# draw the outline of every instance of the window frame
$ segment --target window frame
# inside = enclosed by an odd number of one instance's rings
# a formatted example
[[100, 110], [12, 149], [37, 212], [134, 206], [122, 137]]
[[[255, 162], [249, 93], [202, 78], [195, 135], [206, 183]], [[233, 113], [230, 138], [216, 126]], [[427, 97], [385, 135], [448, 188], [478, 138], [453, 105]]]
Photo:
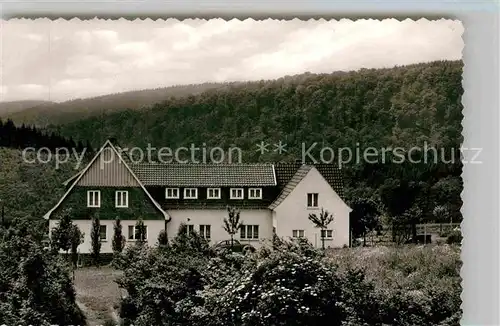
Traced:
[[[136, 236], [136, 225], [128, 225], [128, 232], [127, 241], [137, 241]], [[145, 241], [149, 240], [148, 239], [149, 234], [148, 230], [148, 226], [146, 225], [144, 225], [146, 233], [145, 231], [146, 238], [145, 236], [144, 242]], [[132, 228], [133, 233], [132, 231], [133, 238], [130, 238], [130, 230], [131, 226]]]
[[[100, 225], [99, 236], [99, 240], [102, 242], [104, 242], [108, 241], [108, 230], [107, 225], [101, 224]], [[105, 231], [104, 233], [105, 237], [103, 238], [102, 239], [101, 234], [103, 227]]]
[[[180, 193], [179, 188], [165, 188], [165, 199], [179, 199], [180, 195]], [[168, 191], [170, 190], [174, 191], [175, 189], [176, 195], [177, 196], [171, 195], [173, 196], [168, 196]]]
[[[184, 188], [183, 195], [183, 199], [198, 199], [198, 188]], [[190, 191], [194, 190], [195, 193], [194, 196], [187, 196], [186, 197], [188, 189]]]
[[195, 231], [194, 224], [186, 224], [186, 233], [188, 236], [193, 232]]
[[[321, 238], [328, 239], [333, 239], [333, 229], [322, 229], [320, 233]], [[323, 231], [325, 234], [324, 238], [323, 236]]]
[[[118, 208], [128, 208], [129, 206], [128, 195], [128, 191], [124, 190], [118, 190], [116, 191], [115, 192], [115, 207]], [[121, 199], [123, 203], [123, 198], [125, 198], [125, 204], [122, 204], [118, 202], [119, 193], [121, 193]], [[125, 196], [122, 195], [126, 194], [125, 195]]]
[[[87, 193], [87, 207], [92, 208], [97, 208], [101, 207], [101, 194], [100, 190], [88, 190]], [[90, 202], [91, 196], [91, 194], [98, 194], [97, 195], [97, 204], [95, 205], [91, 204], [91, 200]], [[94, 198], [93, 202], [95, 202], [95, 195], [94, 195], [93, 200]]]
[[[248, 199], [262, 199], [262, 188], [249, 188], [248, 191]], [[260, 196], [252, 196], [252, 191], [258, 191], [259, 195]]]
[[[207, 199], [221, 199], [221, 188], [207, 188]], [[217, 192], [218, 196], [210, 196], [210, 190], [214, 191], [217, 190]]]
[[[240, 228], [240, 239], [243, 240], [259, 240], [259, 236], [260, 234], [259, 229], [259, 225], [248, 224], [242, 224]], [[252, 237], [248, 237], [249, 232], [247, 231], [251, 230], [251, 233]]]
[[293, 230], [292, 231], [292, 238], [304, 238], [305, 236], [305, 230], [303, 229], [295, 229]]
[[[230, 188], [230, 199], [243, 200], [244, 198], [244, 188]], [[241, 191], [241, 197], [237, 197], [233, 196], [233, 190], [236, 191]]]
[[[211, 239], [211, 225], [209, 224], [200, 224], [199, 227], [199, 232], [200, 236], [204, 238], [205, 240], [210, 241]], [[203, 231], [202, 229], [203, 227]], [[208, 233], [208, 237], [207, 235]]]
[[[306, 201], [307, 208], [311, 209], [315, 209], [319, 208], [319, 193], [307, 193], [307, 203]], [[309, 199], [311, 195], [311, 205], [309, 205]], [[316, 199], [316, 203], [314, 203], [315, 200], [313, 199]], [[315, 204], [317, 205], [314, 205]]]

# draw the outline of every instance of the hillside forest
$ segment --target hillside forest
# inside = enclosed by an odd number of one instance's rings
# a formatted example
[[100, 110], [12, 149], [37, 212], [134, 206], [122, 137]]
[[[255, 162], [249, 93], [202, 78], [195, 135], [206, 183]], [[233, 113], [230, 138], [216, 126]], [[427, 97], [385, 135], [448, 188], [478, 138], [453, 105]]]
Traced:
[[[302, 144], [318, 143], [317, 149], [326, 146], [335, 149], [346, 148], [364, 150], [371, 147], [379, 149], [399, 147], [406, 161], [395, 164], [390, 153], [384, 160], [347, 162], [342, 165], [346, 200], [354, 210], [355, 221], [364, 221], [356, 233], [363, 233], [366, 225], [374, 225], [374, 218], [401, 230], [402, 234], [415, 233], [415, 224], [426, 222], [460, 222], [461, 193], [463, 185], [461, 178], [462, 165], [460, 158], [462, 107], [462, 61], [439, 61], [384, 69], [363, 69], [347, 73], [313, 74], [309, 73], [272, 80], [240, 83], [214, 86], [202, 91], [181, 94], [140, 108], [127, 106], [126, 102], [120, 101], [97, 113], [87, 114], [85, 109], [76, 107], [65, 112], [65, 122], [49, 116], [43, 125], [45, 132], [63, 137], [76, 144], [87, 144], [97, 149], [108, 137], [115, 137], [124, 146], [180, 147], [192, 144], [226, 148], [236, 146], [243, 149], [243, 162], [267, 161], [294, 161], [301, 158]], [[75, 171], [56, 172], [40, 167], [24, 167], [17, 162], [18, 156], [3, 149], [2, 160], [7, 156], [10, 161], [2, 165], [0, 194], [8, 208], [22, 214], [22, 207], [29, 207], [13, 197], [31, 188], [25, 173], [37, 174], [45, 183], [45, 191], [55, 195], [38, 205], [40, 212], [26, 211], [27, 215], [36, 214], [43, 215], [42, 207], [49, 207], [57, 201], [61, 183]], [[287, 152], [281, 154], [272, 151], [262, 154], [256, 151], [255, 145], [263, 141], [272, 144], [281, 141], [287, 144]], [[446, 154], [443, 158], [430, 155], [432, 159], [423, 162], [424, 153], [408, 150], [415, 146], [433, 148]], [[28, 109], [25, 117], [22, 111], [17, 111], [13, 123], [20, 124], [26, 121], [32, 110]], [[13, 168], [9, 178], [2, 177], [8, 168]], [[407, 158], [411, 158], [421, 163], [410, 163]], [[5, 182], [9, 182], [9, 191], [5, 191]], [[99, 99], [86, 105], [97, 105]]]

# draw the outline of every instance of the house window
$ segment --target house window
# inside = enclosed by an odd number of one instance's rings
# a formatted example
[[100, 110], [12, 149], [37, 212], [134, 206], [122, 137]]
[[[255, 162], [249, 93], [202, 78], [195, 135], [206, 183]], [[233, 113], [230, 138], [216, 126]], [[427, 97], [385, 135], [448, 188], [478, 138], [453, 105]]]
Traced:
[[115, 206], [120, 208], [124, 208], [128, 207], [128, 191], [116, 191], [115, 194]]
[[184, 191], [184, 199], [197, 199], [197, 188], [185, 188]]
[[295, 238], [303, 238], [304, 236], [304, 230], [292, 230], [292, 237]]
[[333, 230], [329, 229], [325, 230], [321, 230], [321, 237], [324, 238], [333, 238]]
[[240, 239], [259, 239], [259, 226], [257, 225], [242, 225], [240, 229]]
[[307, 196], [307, 207], [310, 208], [317, 208], [318, 206], [318, 193], [308, 193]]
[[200, 225], [199, 228], [200, 235], [207, 240], [210, 240], [211, 236], [211, 226], [209, 225]]
[[220, 199], [221, 197], [221, 195], [220, 188], [208, 188], [207, 191], [207, 199]]
[[107, 241], [107, 226], [105, 225], [100, 225], [100, 231], [99, 233], [100, 241]]
[[87, 207], [100, 207], [100, 191], [97, 190], [87, 191]]
[[243, 192], [243, 188], [231, 188], [230, 191], [230, 199], [243, 199], [244, 197]]
[[262, 189], [260, 188], [249, 188], [249, 193], [248, 198], [251, 199], [262, 199]]
[[[139, 238], [139, 229], [134, 225], [129, 225], [128, 228], [128, 239], [131, 240], [138, 240]], [[144, 240], [147, 240], [148, 236], [148, 229], [146, 225], [144, 225], [145, 232], [145, 236]]]
[[194, 225], [190, 224], [188, 224], [186, 225], [187, 229], [187, 235], [189, 235], [193, 233], [194, 233]]
[[179, 197], [179, 189], [177, 188], [166, 188], [166, 199], [178, 199]]

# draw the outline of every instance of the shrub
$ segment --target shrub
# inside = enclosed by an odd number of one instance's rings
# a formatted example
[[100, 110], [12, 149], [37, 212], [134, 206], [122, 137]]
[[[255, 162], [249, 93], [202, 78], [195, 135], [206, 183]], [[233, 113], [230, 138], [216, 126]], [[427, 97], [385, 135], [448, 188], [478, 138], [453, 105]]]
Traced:
[[447, 239], [447, 243], [450, 244], [456, 244], [461, 245], [462, 239], [463, 238], [462, 235], [461, 231], [458, 229], [454, 229], [456, 230], [451, 231], [448, 236]]
[[206, 254], [211, 253], [211, 251], [207, 240], [200, 236], [196, 231], [192, 231], [188, 232], [187, 225], [182, 223], [179, 228], [176, 237], [173, 239], [171, 247], [172, 247], [173, 251], [180, 253], [195, 254], [199, 254], [201, 253]]
[[341, 325], [346, 318], [345, 302], [343, 297], [339, 279], [334, 270], [311, 257], [306, 257], [297, 253], [280, 251], [273, 253], [261, 261], [252, 269], [246, 269], [234, 276], [233, 280], [220, 290], [214, 292], [206, 291], [206, 309], [211, 312], [210, 317], [205, 320], [205, 324], [210, 325], [320, 325]]
[[177, 238], [177, 248], [154, 249], [144, 248], [126, 250], [124, 254], [125, 265], [124, 276], [118, 283], [129, 292], [129, 297], [122, 300], [121, 314], [126, 324], [143, 325], [157, 324], [206, 326], [225, 325], [287, 325], [398, 326], [423, 325], [458, 326], [460, 318], [460, 256], [457, 247], [448, 245], [339, 249], [327, 255], [322, 250], [314, 249], [306, 240], [285, 241], [276, 237], [272, 244], [246, 255], [229, 251], [208, 255], [194, 249], [187, 238]]
[[75, 302], [75, 294], [70, 274], [69, 266], [59, 255], [44, 251], [40, 243], [36, 238], [20, 220], [21, 225], [14, 223], [12, 228], [8, 230], [0, 230], [0, 319], [3, 324], [61, 325], [80, 325], [85, 324], [85, 318]]
[[165, 230], [161, 230], [159, 233], [158, 238], [158, 245], [161, 247], [165, 247], [169, 245], [169, 243], [167, 233]]
[[173, 325], [186, 324], [189, 317], [184, 315], [179, 307], [180, 302], [190, 299], [195, 296], [197, 291], [201, 290], [203, 285], [202, 275], [199, 270], [205, 265], [201, 256], [195, 257], [179, 254], [169, 248], [163, 250], [140, 247], [139, 249], [132, 249], [136, 256], [128, 264], [124, 271], [124, 276], [117, 281], [119, 285], [127, 291], [128, 297], [122, 300], [120, 314], [125, 324], [142, 325]]

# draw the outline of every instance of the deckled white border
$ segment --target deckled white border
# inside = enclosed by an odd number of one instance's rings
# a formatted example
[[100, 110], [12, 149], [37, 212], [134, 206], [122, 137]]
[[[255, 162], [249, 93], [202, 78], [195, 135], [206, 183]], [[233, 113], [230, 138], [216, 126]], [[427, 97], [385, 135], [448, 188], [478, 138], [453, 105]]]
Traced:
[[196, 16], [202, 18], [222, 17], [228, 19], [235, 17], [244, 18], [251, 16], [260, 19], [269, 17], [290, 19], [295, 16], [302, 18], [354, 18], [366, 17], [381, 18], [410, 16], [415, 19], [426, 17], [433, 19], [444, 16], [461, 20], [465, 27], [464, 72], [464, 118], [463, 122], [464, 148], [482, 148], [480, 160], [482, 165], [465, 165], [463, 176], [465, 187], [462, 197], [464, 201], [462, 231], [464, 235], [462, 258], [464, 263], [462, 268], [463, 286], [463, 312], [462, 325], [500, 325], [500, 252], [499, 165], [500, 161], [499, 140], [499, 98], [500, 94], [498, 54], [500, 49], [499, 38], [499, 7], [494, 1], [405, 1], [359, 1], [312, 0], [239, 2], [235, 0], [194, 2], [108, 0], [99, 2], [74, 0], [62, 2], [42, 1], [1, 1], [0, 14], [7, 18], [14, 16], [43, 16], [48, 14], [52, 17], [64, 16], [64, 18], [101, 16], [114, 17], [122, 16], [135, 17], [159, 16], [180, 18]]

